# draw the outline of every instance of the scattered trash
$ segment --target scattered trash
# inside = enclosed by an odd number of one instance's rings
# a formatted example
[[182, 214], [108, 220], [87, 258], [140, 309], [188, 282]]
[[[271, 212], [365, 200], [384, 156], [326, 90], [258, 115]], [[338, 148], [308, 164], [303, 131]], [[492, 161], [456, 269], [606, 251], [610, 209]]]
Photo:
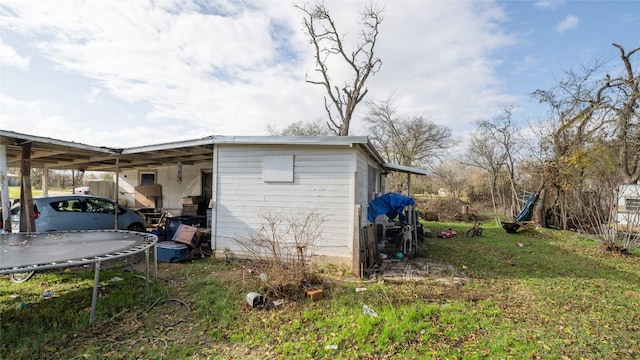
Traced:
[[14, 299], [20, 299], [20, 295], [16, 294], [13, 294], [9, 296], [11, 297], [9, 298]]
[[276, 300], [272, 302], [272, 305], [275, 307], [277, 307], [285, 303], [287, 301], [283, 299], [279, 300]]
[[517, 246], [521, 248], [524, 247], [524, 244], [520, 243], [517, 243]]
[[404, 254], [401, 252], [396, 252], [394, 255], [394, 257], [398, 259], [402, 259], [404, 258]]
[[263, 309], [267, 307], [269, 302], [268, 301], [263, 295], [255, 292], [251, 292], [247, 294], [246, 298], [247, 302], [251, 307], [259, 309]]
[[263, 273], [259, 274], [259, 277], [262, 282], [266, 283], [268, 279], [268, 277], [266, 273]]
[[315, 287], [306, 287], [305, 286], [304, 291], [307, 297], [309, 298], [313, 301], [319, 300], [322, 296], [323, 291], [321, 288]]
[[124, 279], [119, 277], [118, 277], [114, 277], [110, 279], [110, 282], [116, 282], [121, 281]]
[[325, 349], [336, 350], [338, 349], [338, 345], [336, 344], [330, 344], [332, 345], [327, 345], [326, 344]]
[[49, 299], [54, 297], [58, 297], [59, 296], [55, 294], [51, 291], [46, 291], [43, 293], [43, 297], [46, 299]]
[[30, 306], [30, 305], [21, 301], [21, 302], [18, 303], [15, 308], [17, 310], [21, 310]]
[[366, 287], [362, 287], [360, 288], [355, 288], [355, 292], [363, 292], [367, 290], [367, 288]]
[[378, 317], [378, 316], [377, 312], [368, 306], [366, 305], [365, 304], [363, 308], [364, 310], [364, 314], [371, 317]]
[[380, 253], [379, 255], [381, 259], [387, 259], [388, 257], [388, 255], [384, 253]]

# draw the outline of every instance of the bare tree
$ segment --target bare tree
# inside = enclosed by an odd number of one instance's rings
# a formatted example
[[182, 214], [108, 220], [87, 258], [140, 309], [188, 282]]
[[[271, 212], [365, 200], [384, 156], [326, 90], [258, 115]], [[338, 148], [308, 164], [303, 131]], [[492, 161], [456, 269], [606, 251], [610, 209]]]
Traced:
[[334, 134], [331, 131], [322, 120], [318, 119], [310, 122], [299, 121], [292, 123], [282, 130], [280, 130], [273, 126], [269, 126], [268, 129], [269, 133], [274, 136], [326, 136]]
[[433, 168], [433, 176], [448, 190], [450, 197], [457, 199], [461, 196], [462, 192], [467, 185], [468, 187], [467, 167], [465, 164], [459, 161], [452, 161], [452, 165], [442, 164], [438, 165]]
[[615, 91], [619, 95], [620, 101], [618, 107], [614, 104], [613, 108], [617, 116], [617, 120], [618, 139], [620, 143], [619, 157], [620, 171], [623, 183], [628, 184], [632, 184], [640, 179], [640, 125], [638, 111], [640, 104], [640, 74], [634, 74], [634, 67], [631, 62], [631, 56], [640, 50], [640, 46], [626, 53], [622, 46], [614, 43], [613, 46], [619, 49], [621, 60], [624, 66], [624, 72], [617, 78], [611, 79], [609, 75], [606, 76], [605, 86]]
[[[325, 89], [327, 94], [324, 99], [324, 104], [328, 117], [328, 125], [336, 135], [348, 136], [351, 121], [357, 105], [363, 100], [368, 91], [364, 86], [368, 78], [378, 72], [382, 63], [380, 59], [376, 57], [374, 52], [380, 25], [383, 19], [382, 10], [377, 8], [372, 4], [366, 7], [362, 14], [362, 21], [363, 29], [360, 34], [360, 41], [352, 51], [345, 48], [345, 36], [340, 34], [324, 3], [318, 3], [312, 6], [295, 6], [305, 13], [304, 28], [315, 51], [316, 67], [315, 71], [318, 76], [311, 78], [307, 77], [306, 81], [311, 84], [322, 85]], [[335, 56], [341, 58], [345, 65], [352, 71], [353, 77], [339, 85], [337, 81], [330, 76], [329, 61]]]
[[479, 131], [473, 134], [468, 148], [464, 162], [469, 165], [482, 169], [489, 174], [490, 192], [494, 213], [496, 216], [496, 223], [499, 224], [498, 213], [496, 207], [496, 195], [500, 196], [500, 193], [497, 193], [497, 183], [500, 172], [506, 160], [506, 154], [502, 148], [497, 142], [495, 138], [486, 132]]
[[549, 105], [552, 125], [546, 137], [549, 141], [541, 145], [549, 151], [545, 166], [546, 178], [557, 194], [553, 205], [557, 204], [563, 228], [567, 228], [576, 219], [587, 217], [583, 206], [587, 201], [592, 188], [611, 189], [611, 180], [609, 176], [596, 177], [596, 173], [605, 174], [610, 165], [603, 160], [611, 159], [610, 152], [617, 152], [616, 164], [613, 173], [617, 174], [617, 183], [635, 183], [640, 177], [640, 135], [637, 110], [640, 104], [639, 76], [634, 74], [634, 66], [631, 61], [631, 56], [638, 52], [639, 47], [627, 53], [621, 45], [612, 44], [619, 50], [624, 69], [618, 76], [604, 75], [605, 62], [597, 60], [590, 66], [582, 65], [578, 71], [565, 71], [565, 77], [551, 90], [537, 90], [533, 94], [539, 101]]
[[519, 130], [512, 121], [513, 106], [504, 106], [502, 114], [496, 116], [490, 120], [483, 120], [478, 122], [479, 130], [486, 136], [499, 146], [503, 162], [502, 163], [508, 173], [508, 178], [510, 189], [511, 209], [512, 215], [516, 215], [519, 209], [516, 173], [516, 165], [518, 152], [521, 147], [521, 140], [518, 135]]
[[428, 120], [421, 116], [407, 117], [398, 116], [393, 105], [393, 95], [384, 101], [371, 101], [367, 103], [369, 111], [364, 120], [368, 125], [369, 136], [374, 146], [387, 161], [405, 166], [415, 166], [424, 165], [436, 159], [440, 159], [453, 144], [451, 130], [447, 127]]

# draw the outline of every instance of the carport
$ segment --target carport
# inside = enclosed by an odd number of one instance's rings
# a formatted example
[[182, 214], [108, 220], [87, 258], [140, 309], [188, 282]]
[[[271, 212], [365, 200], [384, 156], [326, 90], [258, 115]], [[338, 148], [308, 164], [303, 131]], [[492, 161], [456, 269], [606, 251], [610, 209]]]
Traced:
[[[125, 149], [94, 146], [73, 142], [0, 130], [0, 191], [3, 195], [8, 193], [8, 167], [14, 167], [21, 168], [21, 184], [30, 184], [30, 173], [32, 168], [43, 168], [43, 195], [48, 195], [47, 169], [116, 172], [115, 195], [114, 201], [118, 202], [118, 180], [120, 171], [131, 169], [148, 169], [165, 164], [182, 164], [186, 165], [213, 161], [213, 136], [192, 140], [167, 143], [156, 145], [134, 147]], [[20, 200], [24, 205], [32, 201], [30, 187], [25, 187], [21, 192]], [[9, 201], [8, 196], [2, 196], [2, 208], [9, 209]], [[6, 210], [2, 215], [5, 225], [10, 216]], [[24, 206], [21, 208], [33, 211], [31, 206]], [[25, 223], [33, 229], [33, 224]]]

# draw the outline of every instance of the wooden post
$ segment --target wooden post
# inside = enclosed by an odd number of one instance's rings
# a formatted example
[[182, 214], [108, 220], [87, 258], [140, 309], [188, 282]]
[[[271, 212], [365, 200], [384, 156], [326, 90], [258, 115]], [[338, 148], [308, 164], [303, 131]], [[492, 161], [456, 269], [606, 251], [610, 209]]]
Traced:
[[32, 195], [30, 174], [31, 168], [31, 159], [30, 161], [32, 143], [28, 142], [22, 145], [21, 174], [21, 197], [20, 202], [21, 206], [20, 217], [20, 232], [35, 232], [34, 204]]
[[11, 223], [10, 212], [9, 210], [11, 205], [9, 200], [8, 179], [8, 175], [6, 153], [6, 144], [0, 144], [0, 183], [1, 203], [0, 207], [7, 210], [2, 212], [2, 219], [0, 219], [3, 223], [4, 231], [7, 232], [11, 232]]
[[362, 261], [361, 252], [361, 241], [362, 241], [360, 236], [361, 230], [360, 231], [361, 226], [360, 222], [362, 209], [360, 204], [356, 204], [354, 211], [354, 220], [352, 255], [352, 273], [355, 275], [359, 275]]

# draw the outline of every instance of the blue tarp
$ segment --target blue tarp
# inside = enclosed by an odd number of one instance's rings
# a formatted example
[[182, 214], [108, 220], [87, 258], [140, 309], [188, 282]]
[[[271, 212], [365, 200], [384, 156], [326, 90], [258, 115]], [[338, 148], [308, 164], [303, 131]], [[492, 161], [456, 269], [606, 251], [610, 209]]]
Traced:
[[404, 218], [403, 211], [406, 206], [415, 204], [414, 198], [395, 193], [387, 193], [374, 199], [369, 203], [368, 212], [368, 220], [373, 223], [377, 216], [385, 214], [392, 221], [396, 216], [400, 215], [400, 222], [404, 223]]
[[531, 219], [532, 215], [533, 206], [535, 203], [537, 199], [537, 195], [536, 194], [532, 194], [525, 204], [523, 208], [514, 221], [517, 222], [529, 221]]

